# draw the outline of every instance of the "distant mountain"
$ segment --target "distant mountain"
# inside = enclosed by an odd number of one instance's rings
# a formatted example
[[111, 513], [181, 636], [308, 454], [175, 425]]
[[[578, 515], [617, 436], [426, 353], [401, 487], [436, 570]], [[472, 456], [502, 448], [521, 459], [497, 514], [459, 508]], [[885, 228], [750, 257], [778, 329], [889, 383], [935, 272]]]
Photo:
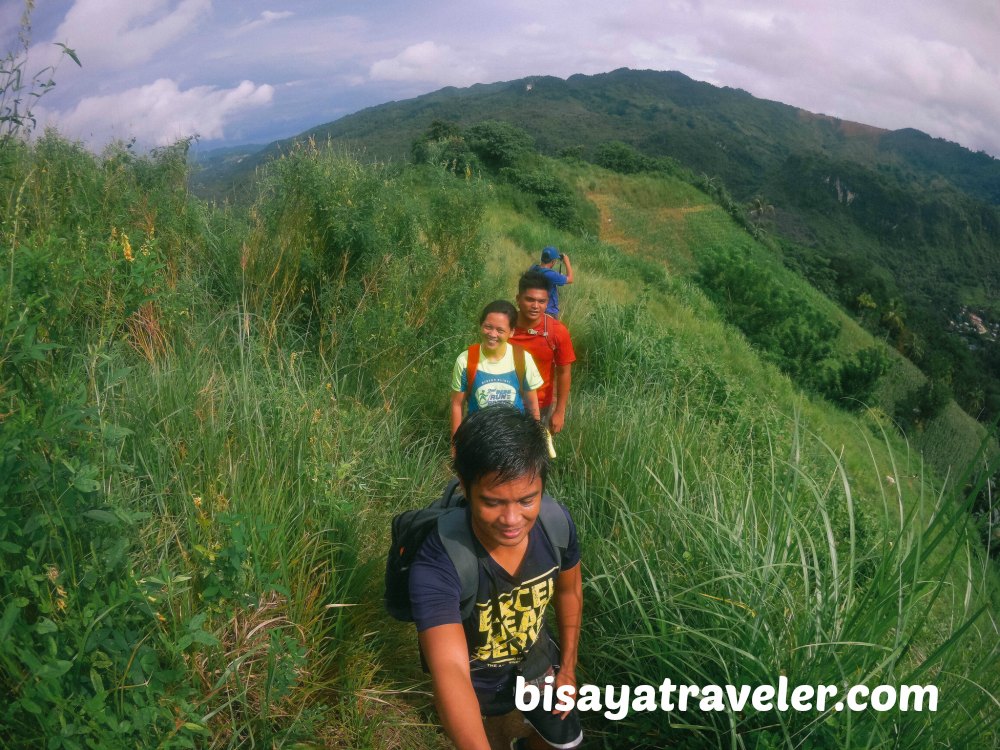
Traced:
[[413, 99], [374, 106], [266, 147], [239, 164], [223, 164], [220, 176], [236, 182], [261, 163], [302, 138], [334, 139], [380, 160], [407, 159], [411, 143], [436, 119], [466, 126], [485, 119], [506, 120], [524, 129], [535, 138], [540, 151], [554, 155], [564, 148], [582, 146], [586, 152], [609, 140], [621, 140], [653, 156], [670, 156], [695, 171], [722, 178], [733, 195], [747, 198], [766, 183], [766, 174], [793, 153], [813, 152], [866, 165], [880, 164], [900, 169], [916, 178], [939, 176], [980, 200], [1000, 205], [1000, 160], [913, 130], [890, 131], [812, 113], [786, 104], [759, 99], [742, 90], [718, 87], [693, 80], [682, 73], [621, 69], [603, 75], [575, 75], [565, 80], [545, 75], [460, 89], [449, 87]]
[[485, 120], [504, 120], [526, 130], [541, 153], [554, 157], [567, 152], [594, 161], [603, 145], [619, 141], [649, 157], [669, 157], [703, 184], [711, 184], [720, 201], [742, 209], [785, 261], [954, 391], [960, 403], [973, 414], [1000, 415], [1000, 344], [981, 334], [968, 334], [967, 317], [974, 314], [991, 331], [1000, 321], [1000, 160], [911, 129], [891, 131], [805, 111], [787, 104], [759, 99], [744, 91], [695, 81], [679, 72], [619, 70], [604, 74], [563, 79], [545, 76], [441, 90], [409, 100], [374, 106], [252, 153], [218, 156], [191, 181], [197, 193], [217, 195], [246, 185], [257, 167], [303, 139], [332, 140], [376, 160], [407, 161], [412, 143], [437, 120], [464, 128]]
[[[245, 175], [252, 174], [252, 168], [246, 172], [245, 163], [267, 148], [265, 144], [246, 144], [237, 146], [217, 148], [203, 151], [193, 147], [189, 152], [189, 160], [193, 166], [190, 172], [191, 185], [197, 194], [214, 197], [224, 194], [232, 183], [231, 175]], [[261, 161], [254, 159], [254, 165]]]

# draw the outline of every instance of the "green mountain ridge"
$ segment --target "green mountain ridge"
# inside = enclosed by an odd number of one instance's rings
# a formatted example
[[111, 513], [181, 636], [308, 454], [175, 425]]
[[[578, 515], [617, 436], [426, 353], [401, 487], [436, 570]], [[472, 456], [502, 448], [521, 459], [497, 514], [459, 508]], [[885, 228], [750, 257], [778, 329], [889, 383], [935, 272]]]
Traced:
[[[542, 153], [556, 154], [562, 148], [582, 145], [589, 149], [608, 139], [623, 140], [652, 155], [675, 157], [690, 168], [721, 176], [735, 193], [758, 188], [760, 179], [741, 173], [751, 165], [766, 166], [767, 160], [793, 153], [805, 147], [856, 161], [892, 161], [906, 163], [916, 172], [934, 172], [952, 180], [971, 195], [995, 203], [1000, 202], [1000, 161], [912, 129], [891, 131], [807, 111], [787, 104], [757, 98], [745, 91], [696, 81], [681, 73], [620, 69], [606, 74], [570, 76], [567, 80], [545, 75], [461, 88], [449, 87], [411, 99], [380, 104], [316, 127], [294, 137], [270, 144], [239, 170], [201, 178], [238, 180], [254, 167], [304, 138], [329, 138], [364, 150], [370, 158], [382, 160], [407, 158], [411, 142], [436, 118], [466, 125], [488, 118], [510, 121], [533, 135]], [[746, 156], [750, 164], [735, 163]]]

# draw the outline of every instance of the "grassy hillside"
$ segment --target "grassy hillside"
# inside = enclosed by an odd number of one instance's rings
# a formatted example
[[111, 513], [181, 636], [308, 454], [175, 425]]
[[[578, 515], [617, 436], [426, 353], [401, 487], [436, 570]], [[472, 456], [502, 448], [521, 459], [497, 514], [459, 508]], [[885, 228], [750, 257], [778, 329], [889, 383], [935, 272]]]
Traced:
[[[362, 151], [370, 158], [403, 162], [411, 157], [410, 145], [438, 121], [466, 129], [489, 119], [510, 123], [526, 131], [543, 154], [570, 154], [622, 171], [686, 171], [763, 234], [783, 261], [859, 317], [867, 329], [886, 338], [967, 411], [988, 424], [1000, 414], [1000, 300], [995, 248], [1000, 229], [1000, 160], [912, 130], [888, 131], [812, 113], [781, 103], [757, 99], [745, 92], [694, 81], [679, 72], [620, 70], [595, 76], [537, 77], [460, 89], [449, 88], [410, 100], [373, 107], [300, 135]], [[273, 145], [246, 159], [204, 171], [194, 182], [198, 191], [219, 196], [247, 183], [257, 167], [291, 148], [291, 140]], [[985, 321], [980, 330], [971, 316]]]
[[[409, 627], [389, 620], [380, 607], [381, 570], [391, 514], [431, 500], [447, 479], [446, 381], [455, 356], [474, 337], [476, 313], [489, 299], [511, 297], [517, 275], [547, 243], [573, 254], [580, 278], [565, 294], [566, 319], [577, 346], [572, 404], [550, 490], [574, 511], [583, 544], [586, 609], [580, 677], [595, 684], [744, 683], [938, 685], [939, 712], [634, 712], [621, 721], [585, 715], [591, 748], [993, 747], [997, 743], [1000, 581], [969, 513], [980, 488], [976, 424], [946, 413], [907, 443], [888, 415], [921, 376], [780, 263], [709, 197], [683, 180], [659, 175], [621, 176], [592, 166], [537, 160], [508, 167], [507, 177], [424, 166], [365, 165], [333, 148], [306, 142], [262, 171], [249, 209], [209, 206], [187, 195], [184, 145], [143, 158], [124, 149], [96, 158], [50, 134], [33, 146], [10, 143], [3, 163], [5, 273], [0, 288], [0, 461], [0, 685], [11, 698], [0, 709], [0, 734], [14, 747], [232, 747], [443, 748]], [[791, 307], [795, 325], [776, 324], [766, 313]], [[881, 351], [887, 367], [858, 361], [859, 351]], [[737, 270], [757, 299], [733, 285], [729, 267]], [[944, 466], [963, 473], [969, 481], [942, 482]]]

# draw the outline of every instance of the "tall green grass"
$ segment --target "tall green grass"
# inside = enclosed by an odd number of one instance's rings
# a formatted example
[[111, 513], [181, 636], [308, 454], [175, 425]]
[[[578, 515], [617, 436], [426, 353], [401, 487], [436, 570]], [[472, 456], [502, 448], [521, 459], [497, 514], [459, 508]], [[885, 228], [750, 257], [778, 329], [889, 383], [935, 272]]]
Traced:
[[[411, 330], [372, 325], [403, 285], [447, 282], [438, 253], [459, 228], [441, 227], [400, 200], [396, 222], [416, 240], [421, 225], [431, 238], [423, 257], [404, 252], [375, 289], [359, 261], [337, 306], [352, 298], [350, 340], [369, 349], [366, 360], [323, 352], [297, 298], [277, 312], [260, 285], [311, 292], [308, 267], [279, 268], [280, 278], [255, 276], [245, 253], [273, 249], [253, 229], [274, 199], [266, 194], [248, 221], [189, 203], [171, 153], [140, 157], [112, 149], [99, 160], [50, 135], [4, 175], [13, 187], [3, 228], [8, 247], [3, 299], [2, 390], [7, 408], [2, 429], [4, 505], [0, 517], [1, 682], [11, 697], [0, 714], [5, 736], [18, 746], [78, 747], [279, 745], [305, 741], [349, 747], [424, 746], [435, 742], [420, 721], [399, 721], [414, 710], [382, 688], [380, 648], [370, 636], [381, 617], [372, 589], [372, 532], [400, 505], [408, 477], [440, 474], [437, 444], [413, 434], [411, 410], [399, 408], [392, 383], [417, 363], [425, 342]], [[390, 200], [385, 179], [375, 179], [338, 154], [304, 153], [299, 171], [315, 172], [328, 157], [343, 192]], [[344, 251], [333, 224], [331, 241], [298, 249], [323, 255]], [[51, 174], [75, 175], [63, 192], [51, 191]], [[453, 253], [476, 252], [474, 243], [451, 245]], [[270, 227], [280, 236], [289, 233], [278, 218]]]
[[[775, 684], [782, 675], [792, 684], [837, 684], [841, 697], [850, 685], [936, 684], [942, 699], [937, 713], [816, 713], [740, 712], [632, 713], [620, 722], [592, 721], [608, 747], [988, 747], [997, 740], [996, 675], [1000, 647], [993, 619], [995, 575], [967, 528], [969, 503], [960, 496], [934, 493], [922, 481], [912, 493], [896, 483], [876, 499], [879, 513], [855, 493], [856, 478], [839, 452], [824, 444], [797, 419], [773, 414], [749, 393], [704, 412], [683, 373], [698, 369], [678, 347], [648, 346], [648, 337], [618, 335], [627, 328], [604, 316], [607, 337], [592, 342], [608, 360], [605, 373], [591, 372], [604, 386], [576, 398], [572, 469], [558, 472], [558, 492], [571, 503], [584, 541], [588, 631], [583, 652], [584, 681], [596, 684], [658, 685], [667, 676], [676, 684]], [[919, 472], [919, 465], [900, 465], [887, 444], [870, 446], [868, 473], [875, 478]]]

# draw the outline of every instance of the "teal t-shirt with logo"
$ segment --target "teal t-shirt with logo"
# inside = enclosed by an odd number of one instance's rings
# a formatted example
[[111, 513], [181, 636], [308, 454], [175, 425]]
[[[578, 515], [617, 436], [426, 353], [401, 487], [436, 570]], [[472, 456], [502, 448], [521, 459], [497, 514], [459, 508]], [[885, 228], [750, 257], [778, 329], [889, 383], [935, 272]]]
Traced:
[[[470, 413], [484, 407], [499, 404], [511, 404], [523, 412], [524, 406], [516, 373], [512, 345], [507, 345], [504, 355], [498, 362], [490, 362], [481, 351], [473, 385], [473, 393], [467, 408]], [[461, 353], [456, 360], [452, 377], [452, 390], [456, 392], [465, 392], [467, 387], [468, 350]], [[529, 390], [536, 390], [542, 386], [543, 380], [530, 354], [525, 351], [525, 377]]]

